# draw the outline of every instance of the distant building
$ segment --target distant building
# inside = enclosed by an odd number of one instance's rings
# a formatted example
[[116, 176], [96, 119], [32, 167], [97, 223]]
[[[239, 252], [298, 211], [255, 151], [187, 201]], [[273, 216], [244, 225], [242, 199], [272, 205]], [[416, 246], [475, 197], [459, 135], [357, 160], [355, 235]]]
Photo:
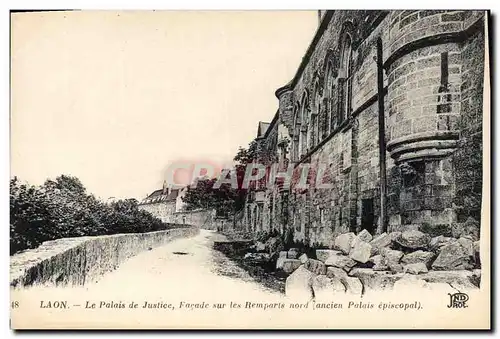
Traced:
[[167, 223], [174, 222], [174, 213], [183, 211], [186, 204], [182, 201], [182, 197], [186, 194], [187, 187], [173, 188], [164, 182], [162, 189], [155, 190], [139, 203], [139, 208], [148, 212]]

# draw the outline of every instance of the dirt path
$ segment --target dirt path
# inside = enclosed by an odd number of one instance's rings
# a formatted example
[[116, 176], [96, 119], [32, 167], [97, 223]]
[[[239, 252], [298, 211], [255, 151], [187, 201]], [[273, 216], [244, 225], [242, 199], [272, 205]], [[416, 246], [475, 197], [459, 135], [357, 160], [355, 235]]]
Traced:
[[[223, 240], [224, 236], [211, 231], [201, 230], [200, 234], [194, 237], [179, 239], [131, 258], [119, 266], [116, 270], [106, 274], [96, 282], [80, 287], [35, 287], [12, 291], [11, 296], [21, 306], [12, 312], [11, 318], [16, 328], [96, 328], [179, 328], [200, 327], [209, 328], [215, 324], [237, 324], [243, 316], [254, 321], [269, 321], [267, 312], [255, 313], [255, 307], [245, 308], [246, 302], [282, 302], [283, 295], [266, 288], [255, 280], [245, 271], [221, 253], [213, 249], [213, 242]], [[67, 304], [67, 308], [46, 309], [41, 307], [41, 303], [46, 305], [55, 301]], [[240, 304], [241, 312], [234, 312], [234, 302]], [[246, 321], [239, 326], [246, 327]], [[203, 309], [206, 305], [210, 305], [207, 309]]]
[[270, 292], [251, 278], [248, 273], [234, 263], [220, 252], [213, 250], [213, 241], [225, 240], [225, 237], [212, 231], [201, 230], [199, 235], [189, 238], [179, 239], [165, 245], [140, 254], [126, 261], [116, 270], [105, 275], [96, 283], [89, 286], [89, 291], [99, 289], [111, 290], [119, 283], [123, 288], [136, 294], [146, 291], [156, 291], [164, 288], [167, 295], [174, 290], [177, 297], [187, 297], [200, 294], [228, 296], [228, 293], [235, 293], [236, 297], [243, 293], [252, 295], [259, 294], [269, 294]]

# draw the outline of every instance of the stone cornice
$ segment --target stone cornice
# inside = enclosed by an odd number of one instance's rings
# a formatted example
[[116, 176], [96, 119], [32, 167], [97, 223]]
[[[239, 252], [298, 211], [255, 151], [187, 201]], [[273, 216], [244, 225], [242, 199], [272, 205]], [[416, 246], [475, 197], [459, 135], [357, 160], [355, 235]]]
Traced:
[[483, 22], [484, 18], [481, 18], [464, 30], [455, 32], [438, 34], [421, 38], [410, 42], [402, 46], [392, 53], [383, 64], [383, 68], [386, 70], [398, 59], [416, 50], [426, 47], [428, 47], [448, 43], [458, 43], [466, 40], [480, 30], [483, 29], [484, 24]]

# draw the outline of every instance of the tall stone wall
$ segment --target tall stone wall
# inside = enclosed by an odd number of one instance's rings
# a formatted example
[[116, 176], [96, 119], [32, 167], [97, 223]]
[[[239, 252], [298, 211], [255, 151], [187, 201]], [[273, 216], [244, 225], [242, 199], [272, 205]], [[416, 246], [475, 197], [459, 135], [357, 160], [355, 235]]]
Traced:
[[[477, 218], [480, 205], [481, 171], [481, 155], [482, 87], [484, 48], [484, 13], [475, 11], [339, 11], [324, 13], [317, 33], [292, 81], [275, 92], [279, 100], [278, 144], [286, 138], [291, 143], [286, 150], [277, 150], [279, 154], [296, 164], [325, 165], [330, 169], [330, 181], [334, 188], [281, 191], [273, 187], [265, 196], [281, 207], [272, 210], [269, 200], [264, 201], [264, 229], [292, 230], [295, 240], [309, 245], [330, 246], [335, 234], [366, 229], [373, 233], [383, 232], [380, 220], [380, 153], [378, 95], [384, 95], [385, 140], [381, 143], [386, 146], [387, 207], [389, 231], [448, 226], [472, 216]], [[377, 80], [377, 42], [381, 40], [383, 60], [383, 92], [379, 94]], [[342, 63], [346, 36], [352, 41], [351, 62], [347, 73]], [[350, 102], [342, 98], [347, 77], [351, 85]], [[341, 118], [347, 103], [350, 116]], [[250, 205], [250, 211], [258, 211], [257, 205]], [[266, 218], [275, 221], [268, 225]], [[267, 210], [275, 212], [267, 216]]]

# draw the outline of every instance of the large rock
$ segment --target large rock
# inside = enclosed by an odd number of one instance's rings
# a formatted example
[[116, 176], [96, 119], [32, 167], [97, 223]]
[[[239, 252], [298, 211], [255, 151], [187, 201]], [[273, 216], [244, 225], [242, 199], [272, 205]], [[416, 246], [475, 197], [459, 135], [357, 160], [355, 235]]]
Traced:
[[404, 275], [400, 274], [392, 274], [386, 271], [373, 271], [372, 269], [364, 268], [353, 268], [349, 274], [349, 276], [358, 278], [361, 282], [364, 288], [364, 291], [371, 290], [389, 290], [393, 288], [395, 282], [400, 279]]
[[457, 238], [462, 237], [471, 237], [471, 239], [475, 241], [479, 239], [480, 223], [470, 216], [466, 221], [465, 223], [456, 223], [452, 225], [452, 233], [453, 237]]
[[[418, 274], [418, 279], [422, 279], [428, 283], [444, 283], [449, 284], [459, 290], [477, 289], [479, 284], [480, 276], [478, 277], [479, 273], [466, 270], [459, 270], [455, 271], [430, 271], [427, 273]], [[403, 278], [408, 278], [409, 274], [399, 273], [392, 274], [392, 273], [381, 271], [375, 271], [365, 268], [353, 268], [348, 276], [360, 278], [365, 290], [381, 290], [392, 289], [396, 281], [397, 281]]]
[[359, 278], [353, 277], [347, 277], [349, 276], [342, 278], [341, 281], [344, 285], [348, 294], [356, 295], [357, 296], [361, 296], [363, 293], [363, 285], [360, 280]]
[[338, 255], [342, 253], [341, 251], [328, 249], [320, 249], [316, 250], [316, 258], [324, 263], [330, 256], [334, 255]]
[[363, 286], [361, 282], [358, 278], [353, 277], [349, 277], [346, 272], [342, 269], [335, 267], [331, 266], [327, 268], [327, 272], [326, 277], [334, 279], [340, 279], [341, 282], [345, 287], [347, 293], [355, 295], [361, 295], [363, 291]]
[[393, 274], [396, 273], [403, 273], [404, 269], [403, 265], [398, 263], [399, 264], [392, 264], [388, 265], [389, 269]]
[[329, 278], [325, 275], [318, 275], [313, 278], [312, 283], [312, 287], [314, 294], [315, 300], [331, 300], [340, 294], [345, 294], [346, 290], [345, 286], [342, 283], [339, 278]]
[[301, 266], [301, 264], [300, 260], [296, 259], [291, 259], [285, 258], [287, 259], [283, 259], [281, 266], [281, 270], [285, 272], [286, 273], [290, 273], [297, 269], [297, 268]]
[[474, 241], [467, 237], [462, 237], [457, 240], [466, 250], [469, 256], [474, 257], [475, 252], [474, 249]]
[[387, 248], [386, 248], [381, 251], [382, 256], [384, 257], [386, 262], [388, 266], [393, 266], [399, 264], [400, 261], [404, 254], [402, 251], [394, 250]]
[[464, 247], [458, 241], [456, 242], [450, 243], [443, 247], [442, 248], [438, 256], [431, 266], [433, 270], [446, 270], [444, 271], [454, 270], [473, 269], [472, 259], [469, 249]]
[[324, 263], [318, 260], [312, 259], [309, 258], [304, 265], [305, 268], [314, 273], [318, 275], [326, 274], [326, 267]]
[[299, 249], [295, 248], [290, 248], [287, 253], [287, 258], [293, 259], [297, 259], [299, 255], [300, 254]]
[[432, 262], [435, 257], [435, 255], [433, 252], [429, 252], [420, 250], [404, 255], [402, 259], [401, 258], [401, 263], [405, 265], [410, 264], [421, 263], [425, 264], [426, 267], [430, 267], [430, 266]]
[[456, 241], [456, 239], [441, 235], [436, 237], [431, 238], [431, 240], [429, 244], [429, 249], [434, 252], [438, 252], [442, 249], [441, 248], [450, 243]]
[[304, 264], [307, 262], [308, 258], [307, 254], [303, 253], [305, 254], [302, 254], [299, 258], [299, 259], [303, 265]]
[[371, 255], [372, 247], [370, 244], [358, 238], [354, 238], [356, 239], [352, 242], [352, 247], [350, 253], [349, 252], [349, 257], [354, 260], [361, 263], [366, 263], [369, 259]]
[[334, 242], [334, 249], [341, 250], [344, 254], [348, 255], [351, 249], [352, 243], [356, 237], [354, 233], [350, 232], [351, 233], [340, 234], [342, 235], [337, 236]]
[[287, 259], [287, 251], [280, 251], [278, 257], [277, 261], [276, 262], [276, 269], [278, 270], [282, 270], [284, 261]]
[[420, 262], [419, 263], [415, 263], [404, 265], [404, 268], [403, 273], [417, 274], [426, 273], [428, 272], [427, 266], [424, 263]]
[[370, 242], [373, 238], [371, 234], [365, 229], [364, 229], [356, 236], [361, 240], [366, 242]]
[[352, 259], [346, 256], [342, 255], [338, 255], [336, 256], [332, 256], [327, 259], [325, 263], [325, 265], [330, 266], [332, 266], [340, 268], [348, 272], [356, 265], [356, 262]]
[[403, 232], [400, 236], [396, 238], [395, 242], [399, 245], [405, 248], [414, 250], [423, 249], [427, 249], [431, 239], [430, 235], [415, 230], [407, 231]]
[[373, 238], [373, 240], [369, 243], [372, 247], [372, 255], [375, 255], [379, 253], [382, 248], [385, 248], [390, 246], [392, 242], [392, 240], [391, 236], [387, 233], [383, 233]]
[[370, 258], [369, 261], [373, 263], [374, 265], [372, 268], [373, 270], [378, 271], [384, 271], [388, 269], [388, 267], [385, 259], [383, 256], [379, 254], [380, 255], [376, 255]]
[[454, 271], [429, 271], [428, 273], [419, 275], [419, 278], [423, 279], [429, 283], [446, 283], [461, 291], [466, 290], [476, 289], [479, 287], [480, 275], [476, 272], [471, 271], [467, 270], [458, 270]]
[[338, 278], [340, 279], [348, 277], [347, 273], [346, 271], [342, 269], [337, 267], [329, 266], [328, 268], [327, 266], [327, 271], [326, 276], [330, 278]]
[[313, 298], [314, 294], [313, 295], [312, 283], [313, 279], [316, 275], [304, 267], [304, 265], [302, 265], [297, 269], [286, 279], [285, 288], [285, 293], [287, 297], [299, 299], [304, 299], [309, 300]]

